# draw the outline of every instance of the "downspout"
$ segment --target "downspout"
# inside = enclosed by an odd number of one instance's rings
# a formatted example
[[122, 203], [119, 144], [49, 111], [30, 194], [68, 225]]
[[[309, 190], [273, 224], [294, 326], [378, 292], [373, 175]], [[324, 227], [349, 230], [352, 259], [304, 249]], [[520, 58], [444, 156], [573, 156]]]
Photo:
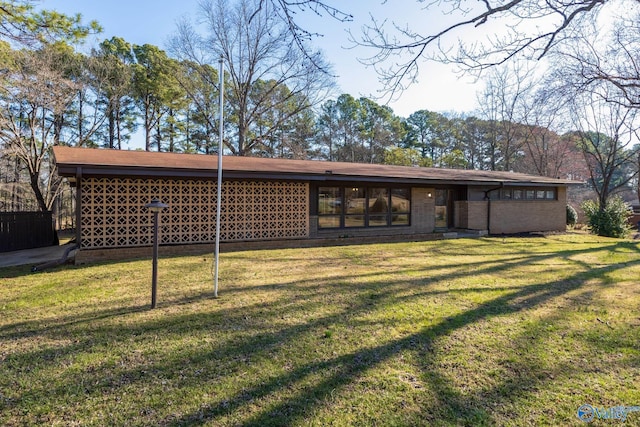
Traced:
[[69, 257], [69, 254], [74, 250], [80, 249], [81, 239], [81, 191], [82, 169], [81, 167], [77, 167], [76, 172], [76, 232], [75, 243], [68, 246], [60, 259], [46, 262], [32, 267], [31, 271], [34, 272], [42, 271], [46, 269], [58, 266], [66, 263]]
[[66, 263], [70, 253], [74, 250], [79, 249], [79, 244], [71, 244], [66, 248], [64, 253], [60, 259], [46, 262], [32, 267], [31, 272], [35, 272], [42, 271], [46, 269], [61, 265]]
[[488, 202], [487, 215], [487, 232], [490, 236], [491, 234], [491, 199], [489, 195], [492, 192], [504, 188], [504, 182], [501, 182], [499, 187], [492, 188], [488, 190], [484, 191], [485, 195], [484, 199]]

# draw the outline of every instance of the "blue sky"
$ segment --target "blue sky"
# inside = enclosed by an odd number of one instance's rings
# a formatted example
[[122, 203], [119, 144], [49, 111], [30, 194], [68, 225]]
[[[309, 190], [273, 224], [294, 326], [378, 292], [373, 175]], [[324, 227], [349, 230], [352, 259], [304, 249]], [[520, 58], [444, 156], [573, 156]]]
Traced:
[[[374, 70], [359, 63], [357, 58], [372, 54], [362, 49], [344, 49], [350, 45], [346, 31], [350, 29], [354, 34], [358, 34], [362, 26], [370, 21], [370, 13], [378, 19], [389, 19], [416, 28], [435, 25], [441, 17], [420, 9], [420, 4], [415, 0], [395, 0], [384, 2], [380, 0], [350, 0], [344, 10], [355, 16], [352, 23], [342, 24], [327, 17], [318, 19], [310, 15], [301, 17], [311, 30], [323, 33], [324, 37], [317, 39], [314, 45], [322, 49], [327, 59], [333, 64], [341, 93], [348, 93], [354, 96], [375, 96], [381, 87]], [[97, 20], [105, 31], [90, 42], [95, 43], [113, 36], [119, 36], [132, 43], [139, 44], [149, 43], [164, 48], [168, 38], [176, 29], [176, 21], [182, 17], [194, 18], [198, 9], [198, 0], [101, 0], [44, 0], [41, 6], [68, 14], [80, 13], [86, 21]], [[476, 107], [476, 86], [469, 83], [470, 79], [459, 79], [447, 65], [424, 62], [421, 66], [420, 82], [404, 92], [398, 100], [389, 104], [397, 115], [406, 117], [413, 112], [422, 109], [438, 111], [472, 112]]]

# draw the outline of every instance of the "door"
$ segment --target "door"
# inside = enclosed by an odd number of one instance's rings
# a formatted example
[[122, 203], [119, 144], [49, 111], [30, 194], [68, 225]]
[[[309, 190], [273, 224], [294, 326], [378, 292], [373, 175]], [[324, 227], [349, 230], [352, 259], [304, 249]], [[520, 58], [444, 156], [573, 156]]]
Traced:
[[446, 189], [435, 189], [435, 229], [447, 229], [449, 225], [449, 191]]

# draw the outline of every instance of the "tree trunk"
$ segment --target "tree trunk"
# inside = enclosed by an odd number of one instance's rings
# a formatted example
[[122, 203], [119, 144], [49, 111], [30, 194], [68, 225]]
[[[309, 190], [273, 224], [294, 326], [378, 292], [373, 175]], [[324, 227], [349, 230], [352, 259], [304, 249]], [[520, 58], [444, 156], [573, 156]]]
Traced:
[[[638, 176], [638, 178], [636, 188], [636, 194], [640, 204], [640, 176]], [[637, 163], [638, 169], [639, 171], [640, 169], [640, 151], [638, 151]]]
[[30, 172], [30, 184], [36, 198], [40, 211], [45, 212], [48, 210], [47, 204], [41, 191], [38, 184], [39, 179], [39, 175], [34, 173]]
[[113, 150], [115, 143], [115, 123], [116, 121], [115, 116], [115, 112], [113, 107], [109, 107], [108, 120], [108, 147]]
[[145, 138], [145, 151], [151, 151], [151, 134], [152, 130], [151, 119], [151, 106], [149, 98], [149, 95], [146, 95], [144, 103], [144, 116]]

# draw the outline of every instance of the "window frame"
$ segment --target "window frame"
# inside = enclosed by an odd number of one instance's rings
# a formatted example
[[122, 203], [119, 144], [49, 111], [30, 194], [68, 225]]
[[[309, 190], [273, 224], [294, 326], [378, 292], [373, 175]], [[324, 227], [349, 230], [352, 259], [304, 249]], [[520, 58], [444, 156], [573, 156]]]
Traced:
[[[370, 228], [374, 229], [388, 227], [411, 227], [411, 188], [406, 186], [398, 186], [379, 184], [364, 185], [360, 184], [344, 185], [322, 185], [317, 187], [316, 201], [318, 221], [318, 230], [357, 229]], [[340, 194], [339, 204], [341, 208], [339, 213], [322, 213], [323, 202], [321, 199], [323, 194], [327, 193], [330, 188], [335, 190], [331, 192]], [[371, 206], [379, 197], [372, 197], [377, 194], [383, 189], [385, 193], [386, 210], [382, 212], [371, 212]], [[398, 206], [402, 206], [402, 202], [394, 204], [393, 197], [399, 194], [407, 197], [407, 210], [397, 210]], [[323, 226], [322, 223], [324, 218], [333, 218], [333, 223], [338, 226]], [[355, 212], [349, 212], [349, 205], [357, 198], [354, 206]], [[354, 199], [349, 197], [349, 193], [363, 192]], [[396, 217], [403, 218], [400, 222], [393, 222]], [[385, 224], [379, 223], [381, 218], [385, 218]], [[375, 217], [379, 221], [372, 221]], [[362, 207], [362, 212], [358, 211]], [[340, 218], [336, 222], [335, 218]]]
[[[320, 228], [329, 229], [342, 228], [343, 215], [344, 209], [344, 187], [328, 186], [319, 186], [317, 189], [317, 198], [316, 196], [318, 219], [318, 227]], [[324, 218], [334, 220], [337, 218], [338, 227], [320, 227], [320, 218]], [[332, 197], [331, 200], [322, 200], [322, 196], [326, 193], [322, 191], [324, 189], [337, 189], [337, 197]], [[339, 206], [338, 212], [325, 213], [321, 213], [324, 209], [322, 207], [333, 202], [334, 203], [333, 207]]]
[[557, 187], [522, 186], [511, 186], [513, 187], [503, 188], [500, 192], [500, 200], [521, 202], [526, 201], [558, 201], [558, 191]]

